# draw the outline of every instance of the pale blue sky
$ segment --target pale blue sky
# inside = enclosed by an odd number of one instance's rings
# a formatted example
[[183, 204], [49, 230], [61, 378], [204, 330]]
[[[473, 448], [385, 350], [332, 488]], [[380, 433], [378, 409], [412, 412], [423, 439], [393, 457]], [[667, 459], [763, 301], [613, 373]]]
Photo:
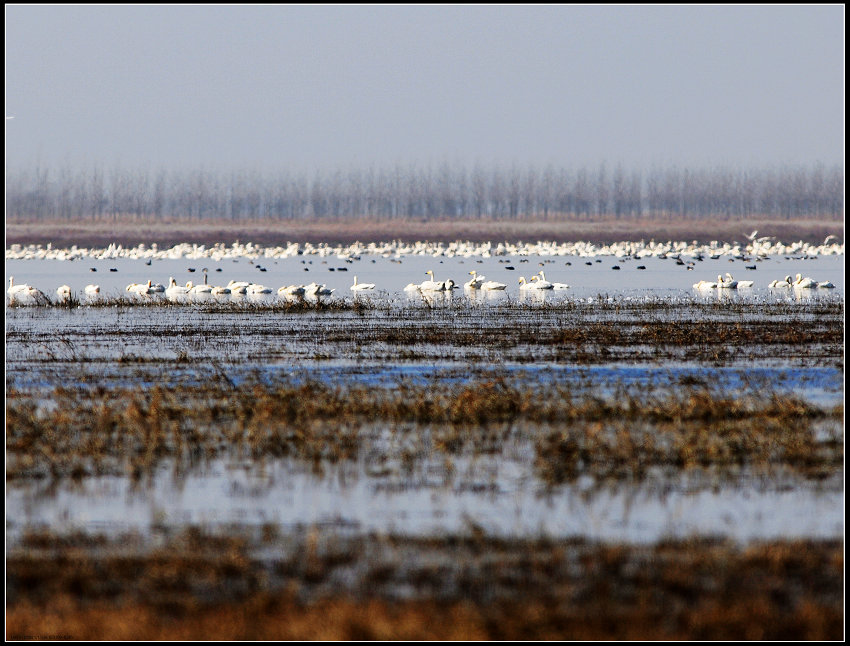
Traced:
[[844, 5], [709, 6], [437, 5], [288, 6], [284, 5], [84, 6], [5, 5], [6, 116], [6, 167], [69, 162], [177, 167], [231, 167], [311, 169], [403, 163], [553, 164], [571, 167], [607, 162], [635, 167], [685, 165], [844, 164]]

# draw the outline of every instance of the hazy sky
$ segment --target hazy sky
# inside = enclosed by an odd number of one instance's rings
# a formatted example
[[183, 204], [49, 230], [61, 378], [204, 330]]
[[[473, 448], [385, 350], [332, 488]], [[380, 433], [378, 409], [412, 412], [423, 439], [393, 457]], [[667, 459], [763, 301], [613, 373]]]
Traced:
[[709, 6], [437, 5], [404, 6], [165, 5], [58, 6], [6, 4], [5, 8], [6, 116], [6, 166], [70, 162], [174, 167], [329, 168], [416, 163], [553, 164], [569, 167], [621, 162], [630, 167], [686, 165], [844, 164], [844, 5]]

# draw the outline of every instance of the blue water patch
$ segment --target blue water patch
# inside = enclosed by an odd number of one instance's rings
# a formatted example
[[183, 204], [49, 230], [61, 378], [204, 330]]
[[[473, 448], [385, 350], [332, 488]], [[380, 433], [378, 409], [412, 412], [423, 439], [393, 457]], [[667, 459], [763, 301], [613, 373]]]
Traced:
[[[358, 385], [382, 388], [393, 388], [401, 386], [462, 386], [466, 384], [499, 379], [516, 388], [563, 386], [580, 395], [597, 394], [605, 397], [685, 388], [702, 389], [733, 394], [794, 394], [819, 405], [838, 405], [844, 398], [844, 372], [837, 367], [718, 367], [622, 365], [572, 366], [545, 364], [500, 364], [493, 366], [472, 365], [462, 362], [391, 365], [381, 363], [317, 362], [244, 365], [211, 364], [161, 367], [140, 367], [129, 375], [126, 367], [102, 366], [96, 379], [72, 379], [76, 387], [96, 386], [148, 389], [164, 382], [194, 387], [213, 383], [238, 388], [258, 383], [266, 385], [318, 382], [333, 386]], [[49, 389], [68, 384], [68, 374], [36, 369], [7, 371], [7, 386], [20, 389]]]
[[413, 386], [465, 384], [483, 380], [504, 378], [517, 387], [536, 385], [565, 385], [584, 394], [592, 390], [608, 396], [623, 390], [668, 389], [672, 387], [690, 387], [732, 392], [796, 394], [809, 400], [831, 405], [843, 401], [844, 381], [842, 371], [834, 367], [792, 368], [667, 367], [663, 368], [640, 366], [603, 366], [581, 367], [525, 364], [501, 365], [496, 368], [471, 368], [463, 363], [453, 366], [414, 365], [394, 366], [361, 366], [336, 366], [317, 365], [299, 368], [272, 366], [259, 367], [247, 374], [229, 376], [236, 386], [258, 379], [263, 383], [270, 384], [283, 380], [293, 383], [316, 381], [330, 385], [350, 383], [389, 388], [405, 384]]

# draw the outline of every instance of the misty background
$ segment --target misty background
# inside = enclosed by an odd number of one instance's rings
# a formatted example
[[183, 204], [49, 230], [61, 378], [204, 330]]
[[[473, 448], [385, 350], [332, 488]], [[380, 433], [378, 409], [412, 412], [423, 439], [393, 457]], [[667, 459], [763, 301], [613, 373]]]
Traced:
[[843, 208], [844, 112], [844, 7], [840, 5], [706, 6], [222, 6], [56, 6], [5, 5], [7, 217], [69, 217], [92, 208], [127, 213], [215, 212], [225, 217], [304, 217], [361, 212], [396, 214], [515, 217], [516, 213], [564, 211], [579, 216], [608, 210], [626, 214], [717, 211], [728, 215], [775, 211], [787, 216], [834, 214]]

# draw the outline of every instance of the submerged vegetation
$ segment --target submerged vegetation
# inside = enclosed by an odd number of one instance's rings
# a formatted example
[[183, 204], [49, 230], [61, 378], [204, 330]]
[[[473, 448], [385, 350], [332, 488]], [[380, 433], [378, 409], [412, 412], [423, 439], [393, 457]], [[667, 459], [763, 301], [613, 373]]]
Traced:
[[[544, 483], [557, 484], [585, 475], [604, 478], [641, 478], [653, 467], [694, 468], [789, 467], [808, 477], [823, 478], [843, 464], [842, 406], [822, 410], [792, 396], [737, 397], [703, 388], [643, 397], [624, 395], [610, 399], [572, 395], [569, 387], [549, 386], [526, 391], [498, 379], [451, 388], [445, 385], [405, 386], [390, 390], [348, 385], [341, 387], [314, 382], [298, 385], [233, 389], [228, 386], [180, 387], [156, 386], [148, 392], [58, 389], [46, 400], [9, 392], [7, 403], [7, 478], [75, 478], [113, 473], [148, 476], [162, 462], [174, 463], [178, 472], [207, 460], [248, 456], [254, 460], [292, 457], [319, 465], [368, 456], [385, 462], [403, 460], [408, 468], [462, 454], [501, 453], [505, 446], [527, 445], [534, 451], [534, 472]], [[398, 452], [384, 448], [387, 432]]]
[[[59, 492], [90, 492], [109, 482], [124, 482], [132, 493], [173, 487], [220, 467], [289, 480], [305, 473], [316, 482], [360, 480], [377, 506], [397, 492], [470, 496], [467, 500], [516, 496], [503, 472], [511, 473], [546, 501], [605, 494], [609, 487], [632, 491], [762, 487], [770, 491], [799, 488], [836, 496], [843, 485], [844, 441], [842, 388], [844, 299], [786, 302], [637, 301], [599, 296], [594, 302], [502, 303], [477, 308], [464, 299], [441, 304], [341, 299], [318, 302], [195, 303], [177, 307], [165, 301], [108, 300], [95, 304], [6, 309], [6, 478], [9, 491], [60, 500]], [[721, 535], [662, 538], [648, 544], [589, 540], [576, 516], [578, 537], [492, 533], [470, 513], [458, 530], [432, 534], [363, 530], [355, 521], [196, 524], [169, 517], [168, 509], [140, 523], [141, 530], [59, 527], [7, 516], [7, 639], [441, 639], [840, 639], [843, 632], [843, 539], [827, 538], [734, 541]], [[787, 385], [820, 380], [798, 391]]]

